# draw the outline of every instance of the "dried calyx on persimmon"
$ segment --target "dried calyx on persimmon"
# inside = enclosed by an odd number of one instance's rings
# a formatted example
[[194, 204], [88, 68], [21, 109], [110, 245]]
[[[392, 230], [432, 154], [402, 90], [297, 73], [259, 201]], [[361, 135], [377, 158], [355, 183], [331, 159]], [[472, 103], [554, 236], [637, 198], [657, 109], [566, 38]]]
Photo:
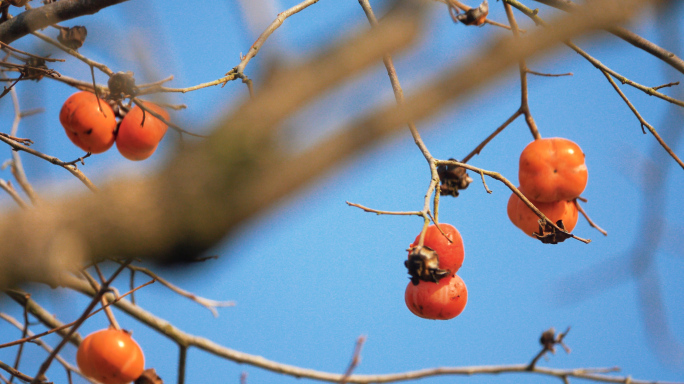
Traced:
[[119, 100], [127, 96], [135, 96], [139, 90], [136, 86], [133, 72], [128, 71], [126, 72], [118, 72], [114, 74], [109, 78], [108, 82], [108, 86], [110, 93], [110, 97], [114, 99]]
[[87, 35], [87, 31], [86, 27], [82, 26], [75, 26], [70, 28], [66, 27], [61, 27], [57, 40], [62, 44], [68, 47], [68, 48], [76, 50], [82, 46], [85, 40]]
[[488, 1], [484, 0], [478, 7], [469, 9], [464, 13], [459, 13], [459, 9], [454, 5], [449, 2], [448, 4], [451, 17], [454, 22], [460, 22], [466, 25], [474, 25], [478, 26], [483, 25], [487, 17], [489, 8], [488, 5]]
[[538, 233], [534, 233], [535, 237], [545, 244], [556, 244], [564, 241], [567, 239], [572, 237], [572, 235], [566, 231], [562, 220], [558, 220], [555, 224], [564, 231], [560, 231], [553, 226], [547, 222], [543, 227], [540, 220]]
[[143, 371], [139, 378], [135, 380], [134, 384], [163, 384], [163, 380], [157, 374], [154, 368], [150, 368]]
[[455, 274], [463, 264], [464, 256], [464, 250], [463, 241], [459, 232], [454, 226], [446, 223], [442, 223], [438, 225], [431, 225], [426, 228], [422, 244], [420, 243], [421, 234], [417, 235], [413, 243], [410, 244], [408, 258], [404, 263], [411, 277], [411, 281], [415, 286], [420, 281], [433, 282], [437, 282], [444, 277]]
[[[467, 173], [465, 168], [453, 165], [442, 165], [436, 168], [440, 179], [440, 195], [449, 195], [455, 197], [459, 196], [459, 190], [465, 190], [473, 180]], [[449, 161], [458, 161], [452, 158], [451, 157]]]
[[408, 259], [404, 263], [408, 270], [408, 272], [411, 277], [411, 281], [415, 286], [421, 281], [437, 282], [443, 278], [449, 275], [449, 271], [444, 269], [439, 268], [439, 258], [436, 251], [426, 246], [415, 246], [407, 250], [410, 252]]

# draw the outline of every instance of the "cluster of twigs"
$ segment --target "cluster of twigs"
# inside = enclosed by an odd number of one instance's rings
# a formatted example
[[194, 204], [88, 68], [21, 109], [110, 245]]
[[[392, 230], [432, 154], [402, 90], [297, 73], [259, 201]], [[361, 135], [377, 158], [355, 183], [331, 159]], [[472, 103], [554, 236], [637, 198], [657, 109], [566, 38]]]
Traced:
[[[26, 10], [18, 17], [9, 17], [0, 24], [0, 40], [5, 57], [0, 62], [5, 87], [0, 97], [11, 94], [15, 115], [11, 133], [0, 133], [0, 140], [12, 148], [11, 170], [28, 203], [9, 181], [0, 180], [0, 185], [26, 213], [16, 213], [0, 219], [0, 237], [14, 240], [0, 252], [0, 288], [24, 308], [23, 323], [1, 312], [0, 317], [21, 330], [21, 337], [0, 347], [19, 346], [14, 367], [0, 361], [0, 368], [10, 375], [9, 381], [0, 375], [1, 381], [47, 382], [45, 375], [54, 359], [62, 364], [70, 377], [79, 370], [59, 355], [66, 343], [80, 344], [79, 326], [89, 317], [104, 310], [114, 327], [118, 326], [109, 306], [115, 306], [179, 344], [179, 383], [184, 383], [187, 348], [195, 347], [229, 360], [288, 375], [323, 381], [349, 383], [393, 382], [442, 375], [462, 375], [530, 372], [555, 377], [567, 382], [570, 376], [599, 382], [646, 383], [626, 377], [608, 375], [616, 369], [552, 369], [537, 366], [537, 361], [557, 344], [562, 344], [567, 331], [559, 335], [546, 331], [542, 337], [542, 349], [530, 364], [443, 368], [379, 375], [354, 375], [365, 339], [360, 337], [346, 373], [321, 372], [280, 363], [226, 348], [207, 339], [186, 333], [124, 298], [155, 281], [217, 313], [216, 308], [233, 304], [205, 299], [177, 287], [146, 268], [131, 265], [132, 257], [169, 258], [178, 244], [193, 256], [216, 243], [223, 235], [241, 221], [328, 169], [335, 163], [379, 141], [406, 123], [414, 140], [429, 165], [430, 178], [422, 210], [401, 212], [383, 211], [348, 203], [366, 211], [381, 214], [421, 216], [424, 223], [419, 246], [430, 222], [439, 223], [439, 167], [463, 168], [480, 174], [485, 191], [489, 192], [485, 175], [505, 184], [539, 216], [540, 220], [563, 232], [529, 201], [510, 181], [497, 172], [485, 170], [467, 163], [518, 117], [523, 116], [533, 138], [541, 137], [528, 102], [527, 75], [558, 76], [529, 70], [526, 60], [561, 41], [601, 71], [640, 122], [683, 169], [684, 164], [621, 91], [615, 80], [681, 107], [684, 102], [661, 93], [660, 88], [679, 85], [675, 82], [655, 87], [647, 87], [616, 73], [570, 41], [591, 30], [604, 29], [658, 58], [684, 74], [684, 61], [628, 30], [613, 26], [635, 14], [647, 2], [598, 0], [590, 7], [580, 7], [567, 0], [538, 1], [571, 12], [551, 22], [544, 21], [538, 13], [515, 0], [502, 0], [509, 25], [484, 18], [482, 23], [511, 30], [512, 37], [498, 39], [475, 59], [446, 72], [405, 99], [389, 52], [408, 46], [417, 33], [422, 5], [408, 4], [379, 23], [368, 0], [358, 0], [374, 32], [352, 39], [293, 69], [282, 72], [256, 93], [244, 69], [285, 20], [320, 0], [306, 0], [279, 14], [232, 69], [214, 80], [183, 88], [166, 87], [173, 77], [137, 86], [135, 92], [127, 95], [129, 100], [181, 133], [194, 135], [145, 107], [137, 97], [162, 92], [187, 93], [241, 79], [253, 98], [207, 139], [179, 153], [167, 168], [147, 181], [134, 180], [115, 183], [77, 202], [65, 200], [50, 207], [50, 215], [45, 217], [41, 201], [25, 175], [19, 154], [20, 150], [66, 169], [94, 192], [98, 190], [76, 165], [88, 156], [66, 162], [30, 148], [31, 140], [18, 137], [19, 122], [37, 111], [21, 111], [15, 87], [20, 81], [47, 78], [107, 97], [111, 87], [94, 83], [94, 68], [111, 78], [115, 72], [37, 30], [125, 1], [117, 0], [57, 2]], [[270, 146], [275, 126], [322, 92], [381, 59], [385, 64], [398, 106], [388, 106], [367, 116], [309, 152], [288, 156], [278, 152], [262, 153]], [[511, 65], [518, 65], [521, 85], [521, 106], [461, 161], [434, 159], [422, 140], [415, 122], [432, 114], [451, 101], [484, 84]], [[58, 284], [91, 296], [91, 302], [75, 321], [63, 325], [22, 290], [7, 288], [28, 280]], [[47, 67], [50, 62], [61, 61], [21, 51], [8, 44], [29, 33], [85, 63], [90, 69], [92, 81], [68, 78]], [[114, 253], [127, 256], [110, 277], [106, 279], [96, 263], [92, 265], [100, 282], [83, 269], [79, 275], [66, 275], [53, 270], [55, 265], [71, 267], [105, 259]], [[34, 342], [50, 353], [34, 377], [17, 370], [25, 343]], [[110, 285], [125, 268], [131, 271], [131, 289], [121, 296]], [[147, 232], [138, 231], [134, 218], [122, 217], [122, 211], [158, 218]], [[516, 9], [547, 31], [521, 31], [514, 14]], [[109, 224], [105, 228], [120, 228], [116, 245], [97, 230], [96, 219]], [[49, 329], [36, 335], [29, 328], [29, 314]], [[453, 9], [471, 12], [473, 8], [454, 0], [439, 0]], [[63, 340], [52, 348], [40, 338], [57, 332]], [[153, 280], [138, 287], [134, 283], [134, 273], [143, 273]], [[25, 230], [39, 218], [46, 230], [40, 233]], [[13, 271], [5, 271], [9, 258], [21, 253], [24, 261], [12, 263]], [[102, 214], [87, 221], [77, 219], [89, 214], [97, 206]], [[245, 204], [238, 199], [256, 191], [265, 191]], [[206, 202], [191, 210], [183, 209], [187, 202]], [[55, 235], [65, 240], [58, 248], [51, 243]], [[45, 260], [46, 270], [37, 270], [36, 260]], [[279, 161], [282, 167], [276, 172], [268, 165]], [[586, 239], [569, 234], [573, 238], [588, 243]], [[234, 216], [220, 216], [230, 211]], [[93, 245], [84, 251], [83, 244]]]

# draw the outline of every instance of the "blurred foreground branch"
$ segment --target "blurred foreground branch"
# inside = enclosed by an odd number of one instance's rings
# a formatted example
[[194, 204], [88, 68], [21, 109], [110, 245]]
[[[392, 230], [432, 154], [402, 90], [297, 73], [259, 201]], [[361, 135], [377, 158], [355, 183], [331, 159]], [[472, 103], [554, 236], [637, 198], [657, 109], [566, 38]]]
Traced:
[[33, 9], [28, 10], [0, 24], [0, 41], [9, 44], [18, 39], [30, 33], [44, 28], [61, 21], [72, 19], [77, 17], [96, 13], [100, 10], [107, 7], [127, 1], [128, 0], [71, 0], [55, 2]]
[[384, 54], [407, 46], [417, 34], [419, 12], [408, 2], [382, 21], [373, 31], [357, 36], [297, 67], [274, 74], [252, 100], [246, 102], [221, 124], [209, 138], [194, 145], [188, 145], [158, 173], [144, 178], [115, 180], [96, 194], [68, 197], [25, 212], [12, 212], [0, 218], [0, 288], [28, 280], [58, 284], [64, 271], [77, 269], [82, 263], [113, 256], [167, 260], [181, 260], [196, 257], [213, 246], [238, 224], [271, 206], [287, 195], [341, 162], [380, 142], [409, 121], [427, 118], [455, 100], [468, 95], [497, 78], [519, 60], [546, 52], [560, 42], [628, 20], [649, 2], [636, 0], [597, 0], [592, 2], [590, 10], [580, 8], [551, 22], [552, 27], [519, 38], [501, 37], [487, 44], [481, 53], [465, 60], [462, 65], [446, 71], [407, 97], [404, 107], [386, 106], [342, 129], [303, 153], [292, 154], [278, 146], [273, 137], [279, 123], [325, 91], [380, 60]]

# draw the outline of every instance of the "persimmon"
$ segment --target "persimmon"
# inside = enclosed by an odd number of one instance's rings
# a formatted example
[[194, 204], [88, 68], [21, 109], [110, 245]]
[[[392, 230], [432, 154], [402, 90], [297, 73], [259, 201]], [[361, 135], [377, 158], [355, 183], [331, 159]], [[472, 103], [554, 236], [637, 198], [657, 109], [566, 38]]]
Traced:
[[[439, 261], [439, 268], [447, 270], [454, 274], [459, 270], [463, 263], [464, 257], [464, 247], [462, 238], [458, 230], [452, 225], [440, 222], [439, 226], [444, 234], [434, 225], [430, 225], [426, 231], [423, 245], [433, 250], [437, 253]], [[409, 248], [414, 248], [419, 243], [420, 235], [419, 234]]]
[[539, 202], [554, 202], [564, 200], [571, 200], [578, 197], [586, 187], [588, 175], [585, 163], [585, 156], [577, 144], [567, 139], [561, 138], [549, 138], [532, 141], [521, 153], [519, 163], [519, 176], [520, 188], [527, 197]]
[[82, 91], [72, 95], [65, 101], [60, 112], [59, 119], [69, 139], [77, 146], [83, 150], [95, 154], [105, 152], [114, 144], [116, 127], [117, 123], [112, 109], [104, 100], [100, 100], [99, 105], [96, 95], [90, 92]]
[[[127, 113], [121, 122], [116, 140], [117, 149], [126, 158], [130, 160], [143, 160], [148, 158], [155, 152], [158, 145], [166, 133], [168, 126], [150, 113], [145, 112], [143, 122], [143, 110], [136, 105]], [[146, 101], [144, 105], [151, 110], [160, 115], [166, 120], [169, 121], [169, 116], [162, 108], [155, 104]]]
[[436, 283], [432, 282], [421, 281], [416, 285], [410, 282], [407, 287], [405, 293], [405, 303], [411, 312], [420, 317], [428, 319], [443, 320], [447, 320], [455, 317], [462, 313], [467, 303], [468, 295], [466, 286], [463, 280], [457, 274], [443, 279]]
[[[558, 220], [563, 220], [563, 224], [567, 232], [571, 232], [574, 228], [578, 219], [578, 210], [573, 200], [564, 200], [553, 202], [540, 202], [528, 198], [531, 202], [535, 206], [555, 224]], [[509, 199], [507, 208], [508, 216], [512, 223], [528, 235], [534, 237], [533, 233], [539, 233], [539, 226], [538, 222], [539, 218], [518, 196], [513, 193]]]
[[95, 332], [84, 338], [78, 349], [76, 358], [79, 368], [83, 374], [104, 384], [124, 384], [136, 380], [144, 370], [144, 356], [141, 348], [126, 331], [110, 328]]

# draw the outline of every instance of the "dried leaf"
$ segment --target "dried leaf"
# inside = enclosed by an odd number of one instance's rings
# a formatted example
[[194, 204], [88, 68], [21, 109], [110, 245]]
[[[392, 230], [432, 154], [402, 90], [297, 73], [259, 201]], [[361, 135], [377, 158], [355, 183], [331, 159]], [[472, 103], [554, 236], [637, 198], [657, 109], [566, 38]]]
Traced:
[[70, 28], [62, 27], [59, 34], [57, 38], [60, 43], [70, 48], [75, 50], [81, 47], [86, 39], [87, 33], [87, 29], [83, 26], [75, 26]]

